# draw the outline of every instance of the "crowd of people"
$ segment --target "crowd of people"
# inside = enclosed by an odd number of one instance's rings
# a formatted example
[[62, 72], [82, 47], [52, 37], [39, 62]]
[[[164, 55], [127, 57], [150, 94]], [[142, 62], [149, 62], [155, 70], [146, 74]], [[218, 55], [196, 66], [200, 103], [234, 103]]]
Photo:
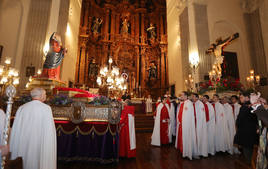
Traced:
[[[218, 152], [226, 152], [230, 154], [238, 154], [243, 153], [247, 162], [251, 162], [254, 146], [262, 143], [259, 147], [258, 153], [257, 164], [262, 163], [267, 166], [267, 136], [268, 108], [266, 100], [260, 97], [260, 94], [244, 92], [238, 96], [234, 95], [230, 97], [225, 96], [220, 98], [218, 94], [214, 94], [212, 98], [207, 95], [200, 96], [195, 93], [182, 92], [179, 98], [171, 98], [168, 94], [156, 103], [155, 120], [154, 127], [151, 139], [151, 144], [155, 146], [160, 146], [166, 144], [174, 143], [176, 149], [182, 153], [182, 156], [191, 159], [198, 159], [201, 157], [207, 157], [210, 155], [214, 155]], [[259, 140], [259, 134], [263, 140]], [[263, 158], [260, 157], [262, 153]]]
[[[221, 98], [215, 93], [211, 99], [208, 95], [200, 96], [194, 92], [190, 95], [186, 92], [182, 92], [179, 98], [173, 98], [168, 95], [159, 99], [156, 107], [154, 127], [151, 139], [151, 145], [158, 146], [174, 143], [176, 149], [182, 153], [182, 156], [191, 159], [197, 159], [211, 155], [215, 155], [218, 152], [226, 152], [230, 154], [238, 154], [242, 153], [249, 164], [251, 162], [254, 146], [259, 143], [257, 159], [256, 161], [257, 169], [267, 169], [267, 144], [268, 136], [267, 132], [268, 122], [268, 108], [266, 100], [260, 97], [260, 93], [242, 93], [238, 96], [234, 95], [229, 98], [225, 96]], [[43, 103], [46, 99], [46, 93], [44, 89], [40, 88], [36, 88], [31, 91], [32, 101], [23, 105], [17, 110], [15, 120], [13, 124], [10, 136], [9, 145], [3, 146], [3, 134], [5, 119], [5, 114], [0, 108], [0, 164], [1, 158], [11, 152], [11, 159], [15, 159], [18, 157], [23, 157], [23, 167], [27, 169], [55, 169], [57, 156], [56, 151], [56, 132], [51, 107]], [[136, 157], [136, 147], [134, 117], [134, 107], [129, 105], [127, 100], [121, 115], [120, 128], [120, 149], [119, 156]], [[150, 96], [147, 100], [148, 104], [153, 102]], [[152, 112], [152, 107], [147, 107], [147, 112]]]

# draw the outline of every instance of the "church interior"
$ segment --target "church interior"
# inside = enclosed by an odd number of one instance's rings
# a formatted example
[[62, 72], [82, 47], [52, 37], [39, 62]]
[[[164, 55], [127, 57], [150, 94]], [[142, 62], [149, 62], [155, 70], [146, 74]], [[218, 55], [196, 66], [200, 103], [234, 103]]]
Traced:
[[[145, 109], [149, 95], [152, 100], [152, 112], [157, 112], [157, 102], [163, 95], [176, 99], [184, 91], [212, 96], [217, 93], [221, 96], [239, 95], [241, 91], [250, 90], [259, 91], [264, 99], [268, 99], [268, 0], [0, 0], [0, 82], [1, 108], [9, 112], [12, 124], [17, 109], [28, 97], [31, 90], [37, 87], [44, 88], [47, 93], [48, 104], [52, 106], [52, 110], [57, 132], [59, 137], [59, 130], [63, 130], [67, 133], [72, 131], [84, 133], [95, 131], [96, 135], [103, 132], [101, 127], [92, 127], [89, 121], [106, 121], [111, 133], [108, 138], [114, 141], [107, 144], [114, 149], [118, 143], [114, 139], [118, 136], [116, 125], [120, 123], [120, 114], [113, 113], [122, 108], [117, 104], [108, 106], [106, 97], [111, 100], [130, 100], [135, 108], [135, 126], [137, 141], [137, 157], [133, 159], [123, 159], [116, 157], [107, 158], [102, 156], [97, 162], [116, 161], [117, 165], [110, 168], [173, 168], [188, 169], [192, 168], [221, 169], [229, 168], [238, 169], [251, 168], [237, 155], [227, 155], [223, 153], [196, 161], [190, 161], [182, 158], [175, 148], [169, 145], [160, 149], [150, 145], [150, 141], [154, 126], [154, 115], [146, 113]], [[97, 168], [107, 168], [107, 165], [92, 164], [80, 163], [73, 157], [75, 163], [58, 162], [58, 168], [62, 169], [89, 168], [93, 166]], [[9, 109], [13, 102], [8, 102], [5, 95], [11, 92], [9, 85], [13, 85], [17, 95], [8, 94], [9, 99], [14, 97], [13, 110]], [[58, 153], [58, 160], [67, 160], [61, 145], [62, 155]], [[73, 128], [67, 125], [64, 121], [70, 120], [73, 125], [81, 125]], [[59, 139], [66, 145], [64, 138]], [[85, 103], [94, 103], [90, 107]], [[67, 99], [61, 94], [66, 94]], [[90, 115], [91, 110], [95, 112]], [[86, 127], [91, 129], [87, 131]]]

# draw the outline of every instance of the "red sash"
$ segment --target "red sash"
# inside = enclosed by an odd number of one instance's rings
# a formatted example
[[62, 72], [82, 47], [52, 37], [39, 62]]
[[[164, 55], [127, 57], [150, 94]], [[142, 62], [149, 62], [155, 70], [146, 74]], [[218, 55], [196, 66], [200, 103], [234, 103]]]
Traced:
[[195, 128], [196, 126], [196, 110], [195, 103], [193, 103], [194, 111], [195, 124]]
[[184, 101], [183, 103], [181, 103], [178, 116], [179, 126], [178, 132], [178, 136], [177, 149], [179, 149], [181, 152], [182, 154], [183, 150], [183, 146], [182, 131], [182, 118], [184, 105]]
[[209, 120], [209, 111], [208, 106], [205, 102], [204, 105], [206, 117], [206, 122], [210, 121]]
[[216, 114], [215, 103], [212, 104], [215, 112], [215, 124], [216, 122]]

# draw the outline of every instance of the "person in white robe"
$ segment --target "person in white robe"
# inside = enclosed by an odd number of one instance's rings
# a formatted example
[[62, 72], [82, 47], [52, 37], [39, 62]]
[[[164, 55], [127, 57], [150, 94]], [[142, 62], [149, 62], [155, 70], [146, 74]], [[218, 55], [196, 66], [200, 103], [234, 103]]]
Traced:
[[208, 153], [212, 155], [215, 155], [215, 111], [212, 105], [209, 101], [209, 97], [208, 95], [204, 95], [203, 97], [203, 101], [205, 108], [207, 105], [208, 113], [209, 113], [207, 121], [207, 128], [208, 144]]
[[205, 157], [209, 156], [208, 155], [208, 140], [207, 131], [206, 116], [204, 104], [199, 100], [199, 95], [195, 93], [191, 95], [191, 96], [194, 108], [195, 118], [195, 122], [196, 126], [195, 131], [196, 129], [197, 145], [198, 155]]
[[241, 106], [238, 102], [239, 100], [238, 96], [234, 95], [231, 97], [232, 106], [234, 115], [234, 121], [236, 121], [238, 115], [240, 110]]
[[227, 123], [224, 106], [219, 102], [219, 96], [216, 94], [214, 94], [213, 99], [214, 102], [213, 105], [214, 108], [216, 113], [216, 117], [215, 138], [215, 142], [216, 152], [224, 152], [228, 150], [229, 148], [229, 136]]
[[229, 139], [228, 150], [229, 153], [232, 154], [234, 153], [234, 149], [233, 144], [235, 133], [235, 123], [234, 119], [232, 106], [229, 103], [229, 99], [226, 97], [225, 96], [222, 100], [223, 105], [225, 110], [225, 116], [227, 121], [228, 131], [229, 136], [228, 139]]
[[3, 134], [4, 130], [5, 120], [6, 116], [3, 110], [1, 108], [0, 110], [0, 145], [4, 144], [3, 143]]
[[57, 166], [56, 161], [57, 156], [56, 139], [56, 131], [52, 113], [51, 107], [43, 103], [46, 99], [46, 93], [44, 89], [40, 88], [35, 88], [31, 91], [31, 95], [33, 99], [32, 101], [20, 106], [16, 113], [15, 120], [11, 132], [10, 143], [11, 159], [15, 159], [18, 157], [22, 157], [23, 161], [23, 169], [56, 169]]
[[192, 159], [193, 158], [198, 158], [197, 153], [196, 133], [195, 126], [194, 109], [193, 104], [188, 98], [188, 93], [184, 91], [181, 95], [181, 99], [182, 101], [179, 106], [177, 112], [177, 129], [175, 147], [181, 151], [183, 157], [188, 157], [191, 161]]
[[[168, 114], [171, 114], [169, 113], [170, 111], [169, 106], [166, 102], [166, 98], [162, 98], [163, 102], [159, 103], [157, 107], [156, 114], [154, 122], [154, 126], [153, 131], [151, 138], [151, 145], [157, 146], [161, 146], [161, 131], [160, 133], [161, 127], [160, 129], [161, 123], [160, 125], [161, 121], [161, 114], [162, 108], [166, 107], [168, 111]], [[172, 137], [170, 133], [170, 121], [166, 121], [169, 123], [167, 132], [168, 136], [168, 140], [170, 144], [172, 141]], [[163, 119], [162, 120], [163, 122]]]
[[152, 100], [151, 95], [148, 95], [148, 98], [146, 100], [146, 113], [152, 113]]
[[176, 129], [176, 125], [175, 127], [176, 122], [175, 111], [175, 107], [173, 103], [172, 104], [172, 100], [170, 100], [170, 104], [169, 108], [170, 108], [169, 114], [170, 120], [169, 128], [170, 136], [176, 136], [176, 131], [175, 133]]

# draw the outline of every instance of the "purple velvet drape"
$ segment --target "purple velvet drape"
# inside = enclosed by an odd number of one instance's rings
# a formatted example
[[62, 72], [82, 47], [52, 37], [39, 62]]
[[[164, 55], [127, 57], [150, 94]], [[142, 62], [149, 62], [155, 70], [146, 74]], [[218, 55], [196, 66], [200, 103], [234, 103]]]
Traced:
[[[92, 126], [88, 128], [89, 133], [82, 133], [78, 130], [73, 130], [72, 132], [68, 132], [64, 131], [62, 127], [58, 127], [62, 124], [56, 124], [57, 132], [57, 150], [58, 160], [71, 161], [90, 161], [104, 163], [109, 163], [118, 162], [119, 135], [117, 130], [115, 130], [115, 133], [109, 129], [104, 132], [99, 133], [93, 130], [91, 130]], [[96, 129], [101, 125], [102, 128], [110, 126], [107, 124], [98, 124], [97, 123], [98, 127], [93, 125]], [[68, 124], [63, 124], [66, 125]]]

